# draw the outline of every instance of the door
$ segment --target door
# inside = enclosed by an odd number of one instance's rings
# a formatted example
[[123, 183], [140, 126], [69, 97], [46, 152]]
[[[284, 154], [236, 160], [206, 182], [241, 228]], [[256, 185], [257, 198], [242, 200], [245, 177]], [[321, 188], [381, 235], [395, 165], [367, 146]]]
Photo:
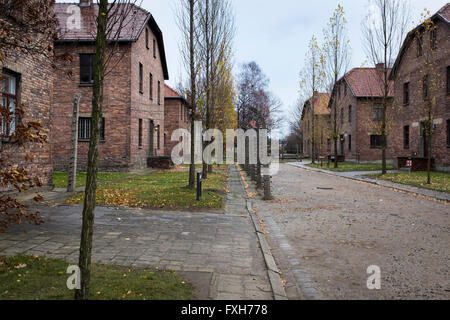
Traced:
[[149, 156], [154, 156], [154, 130], [154, 121], [150, 119], [149, 132]]

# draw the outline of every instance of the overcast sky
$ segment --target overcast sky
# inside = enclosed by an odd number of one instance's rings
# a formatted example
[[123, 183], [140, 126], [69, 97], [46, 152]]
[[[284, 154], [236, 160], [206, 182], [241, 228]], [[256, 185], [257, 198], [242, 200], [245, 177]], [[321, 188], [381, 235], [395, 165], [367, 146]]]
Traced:
[[[333, 12], [339, 3], [343, 5], [348, 23], [349, 34], [352, 50], [352, 67], [360, 67], [366, 59], [366, 55], [362, 49], [360, 25], [368, 10], [368, 0], [314, 0], [310, 1], [298, 0], [232, 0], [236, 17], [237, 30], [234, 46], [235, 73], [238, 72], [240, 64], [254, 60], [259, 64], [270, 80], [270, 88], [281, 100], [287, 115], [297, 98], [299, 76], [304, 60], [305, 52], [308, 42], [314, 34], [321, 40], [322, 31]], [[181, 65], [178, 45], [179, 33], [173, 10], [178, 0], [142, 0], [142, 6], [153, 14], [163, 33], [170, 77], [169, 84], [174, 85], [180, 78], [180, 73], [185, 71]], [[440, 9], [446, 2], [441, 0], [411, 0], [412, 11], [416, 20], [425, 7], [433, 13]]]

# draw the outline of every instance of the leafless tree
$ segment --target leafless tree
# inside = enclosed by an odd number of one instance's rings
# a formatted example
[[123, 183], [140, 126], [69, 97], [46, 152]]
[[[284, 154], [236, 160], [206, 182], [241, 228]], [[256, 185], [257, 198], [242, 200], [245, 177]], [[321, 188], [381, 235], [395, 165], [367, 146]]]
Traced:
[[330, 120], [329, 136], [334, 145], [334, 155], [335, 159], [334, 163], [334, 167], [337, 168], [338, 164], [337, 158], [338, 154], [337, 149], [337, 144], [340, 134], [340, 125], [338, 108], [340, 95], [336, 94], [335, 87], [339, 80], [347, 71], [350, 64], [350, 51], [348, 35], [344, 10], [342, 6], [338, 5], [323, 32], [324, 34], [324, 52], [326, 59], [326, 73], [327, 91], [331, 93], [329, 107], [330, 105]]
[[[316, 94], [325, 88], [325, 59], [322, 48], [321, 49], [315, 36], [313, 36], [310, 41], [308, 46], [308, 50], [306, 54], [304, 67], [300, 73], [300, 93], [311, 106], [312, 118], [312, 132], [315, 133], [315, 118], [314, 101], [320, 99]], [[312, 152], [312, 162], [315, 163], [316, 153], [316, 143], [315, 134], [312, 134], [311, 138]]]
[[79, 264], [81, 272], [81, 289], [75, 291], [75, 299], [80, 300], [87, 300], [89, 297], [89, 290], [91, 267], [92, 244], [94, 225], [94, 215], [96, 204], [96, 198], [98, 167], [99, 144], [100, 136], [100, 124], [104, 102], [104, 81], [108, 71], [108, 67], [113, 68], [111, 61], [117, 47], [117, 43], [129, 23], [133, 23], [135, 11], [135, 1], [131, 0], [116, 0], [108, 4], [108, 0], [99, 0], [96, 7], [96, 32], [93, 36], [95, 40], [94, 76], [92, 102], [92, 134], [89, 145], [87, 174], [82, 219], [82, 228], [80, 245]]
[[407, 31], [410, 20], [410, 3], [406, 0], [369, 0], [370, 10], [368, 15], [362, 23], [363, 43], [366, 53], [374, 65], [383, 64], [383, 72], [379, 73], [381, 78], [379, 82], [381, 84], [383, 93], [382, 102], [382, 112], [380, 124], [380, 128], [382, 149], [382, 174], [386, 174], [387, 170], [386, 156], [387, 119], [386, 117], [391, 87], [389, 78], [390, 70], [399, 51]]
[[199, 17], [198, 0], [181, 0], [177, 8], [176, 17], [178, 26], [182, 36], [181, 43], [179, 47], [182, 59], [190, 80], [189, 84], [190, 88], [188, 95], [190, 96], [190, 101], [192, 109], [191, 116], [191, 160], [189, 172], [189, 188], [195, 188], [195, 138], [194, 121], [201, 119], [201, 115], [198, 109], [198, 95], [197, 91], [198, 85], [198, 79], [201, 68], [200, 49], [199, 40], [201, 36], [199, 28]]
[[[221, 62], [229, 59], [233, 39], [235, 31], [234, 22], [234, 16], [232, 12], [231, 2], [228, 0], [204, 0], [199, 3], [199, 29], [201, 34], [200, 49], [200, 54], [202, 62], [202, 70], [201, 75], [205, 100], [203, 114], [205, 130], [212, 128], [212, 114], [214, 111], [215, 94], [217, 90], [222, 72], [221, 68], [225, 67]], [[207, 179], [207, 173], [212, 171], [212, 166], [203, 165], [203, 177]]]

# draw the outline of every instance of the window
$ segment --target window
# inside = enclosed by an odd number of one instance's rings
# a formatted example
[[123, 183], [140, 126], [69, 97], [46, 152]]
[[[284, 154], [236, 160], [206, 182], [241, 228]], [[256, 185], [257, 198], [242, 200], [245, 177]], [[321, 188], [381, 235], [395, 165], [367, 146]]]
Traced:
[[145, 38], [146, 48], [149, 49], [149, 32], [147, 27], [145, 30]]
[[352, 137], [350, 134], [348, 137], [348, 149], [351, 153], [352, 149]]
[[139, 63], [139, 89], [140, 93], [143, 93], [143, 67], [142, 63]]
[[153, 39], [153, 57], [156, 58], [156, 41], [157, 40]]
[[370, 138], [370, 148], [373, 149], [380, 149], [382, 146], [382, 136], [380, 135], [371, 135]]
[[450, 95], [450, 66], [448, 66], [447, 69], [447, 94]]
[[350, 124], [352, 121], [352, 105], [349, 105], [348, 116], [348, 120]]
[[406, 149], [406, 150], [410, 148], [410, 127], [408, 126], [404, 126], [403, 133], [404, 149]]
[[150, 86], [149, 90], [149, 94], [150, 100], [153, 100], [153, 77], [152, 73], [150, 73], [149, 86]]
[[94, 81], [94, 54], [80, 54], [80, 83], [83, 84], [92, 84]]
[[437, 28], [434, 26], [430, 31], [430, 45], [432, 50], [436, 50], [437, 48]]
[[[78, 140], [85, 141], [87, 141], [91, 139], [92, 126], [92, 122], [90, 117], [79, 117], [78, 122]], [[101, 118], [100, 131], [100, 140], [103, 141], [105, 140], [105, 118]]]
[[427, 75], [425, 75], [423, 79], [423, 99], [425, 100], [429, 98], [429, 76]]
[[447, 125], [447, 148], [450, 148], [450, 120], [448, 120], [446, 121]]
[[161, 138], [160, 134], [161, 136], [161, 132], [160, 128], [161, 129], [160, 125], [158, 125], [156, 126], [157, 134], [157, 148], [158, 150], [161, 149], [161, 143], [160, 143], [161, 141], [160, 136]]
[[158, 89], [157, 87], [158, 93], [157, 91], [158, 97], [158, 105], [162, 104], [161, 103], [161, 83], [162, 82], [158, 81]]
[[419, 37], [418, 35], [416, 39], [417, 45], [417, 57], [421, 57], [423, 54], [423, 35], [419, 35]]
[[15, 131], [16, 123], [16, 113], [17, 97], [18, 77], [14, 75], [3, 72], [1, 82], [2, 106], [5, 113], [8, 109], [10, 114], [8, 120], [4, 119], [0, 114], [1, 122], [1, 134], [6, 136], [10, 136]]
[[138, 145], [141, 149], [143, 146], [143, 120], [141, 119], [139, 119], [138, 137]]
[[403, 104], [405, 105], [409, 105], [410, 101], [409, 88], [409, 82], [404, 84], [403, 93]]
[[377, 121], [381, 121], [382, 120], [382, 116], [383, 108], [381, 104], [374, 104], [373, 107], [373, 120]]

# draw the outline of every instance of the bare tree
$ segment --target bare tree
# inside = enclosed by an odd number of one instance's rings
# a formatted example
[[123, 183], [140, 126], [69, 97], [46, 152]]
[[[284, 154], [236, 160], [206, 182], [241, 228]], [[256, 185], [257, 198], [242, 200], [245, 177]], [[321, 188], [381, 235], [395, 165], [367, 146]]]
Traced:
[[[312, 117], [312, 132], [315, 133], [315, 118], [314, 101], [319, 100], [317, 93], [325, 87], [325, 58], [323, 54], [323, 50], [320, 48], [316, 38], [314, 35], [310, 41], [308, 46], [308, 50], [305, 57], [305, 63], [304, 67], [300, 73], [300, 89], [301, 95], [307, 99], [311, 107]], [[316, 143], [315, 134], [312, 134], [311, 138], [312, 154], [312, 163], [315, 163], [316, 153]]]
[[[225, 56], [231, 54], [231, 46], [235, 31], [234, 22], [234, 17], [231, 8], [231, 4], [229, 0], [207, 0], [199, 2], [199, 29], [201, 33], [200, 49], [201, 49], [200, 55], [203, 62], [202, 66], [203, 90], [205, 96], [205, 100], [203, 113], [205, 121], [205, 130], [212, 128], [212, 114], [214, 111], [214, 105], [216, 88], [219, 84], [221, 72], [220, 68], [226, 66], [220, 62], [229, 59]], [[207, 173], [212, 171], [212, 166], [203, 165], [203, 177], [207, 179]]]
[[350, 51], [349, 42], [344, 9], [341, 5], [338, 5], [327, 25], [327, 28], [323, 30], [324, 36], [324, 53], [326, 57], [326, 71], [328, 90], [331, 94], [330, 101], [330, 116], [331, 118], [329, 131], [331, 140], [334, 145], [334, 167], [338, 168], [338, 163], [337, 159], [338, 155], [337, 149], [337, 145], [340, 134], [340, 125], [338, 108], [339, 102], [338, 100], [340, 96], [336, 94], [335, 87], [339, 79], [347, 72], [350, 62]]
[[181, 0], [176, 13], [178, 26], [182, 35], [182, 41], [180, 45], [180, 52], [190, 80], [190, 88], [189, 93], [192, 110], [191, 113], [191, 160], [189, 172], [189, 182], [188, 186], [193, 189], [195, 186], [195, 132], [194, 121], [201, 119], [201, 118], [198, 108], [197, 86], [198, 88], [197, 80], [199, 75], [201, 62], [199, 58], [200, 54], [199, 42], [198, 40], [200, 36], [198, 28], [199, 23], [198, 10], [198, 0]]
[[135, 20], [132, 15], [135, 13], [135, 1], [131, 0], [116, 0], [109, 4], [107, 0], [99, 0], [96, 18], [95, 50], [93, 91], [92, 100], [92, 134], [89, 145], [87, 174], [82, 219], [82, 228], [80, 244], [79, 265], [81, 272], [81, 289], [75, 291], [75, 300], [87, 300], [89, 297], [89, 290], [91, 267], [92, 244], [94, 224], [94, 215], [96, 204], [96, 198], [98, 167], [99, 144], [100, 136], [100, 124], [104, 102], [104, 83], [105, 77], [110, 69], [114, 67], [113, 59], [118, 42], [127, 25]]
[[380, 124], [380, 128], [382, 149], [382, 174], [386, 174], [387, 170], [386, 156], [387, 140], [387, 120], [386, 116], [391, 87], [389, 77], [391, 68], [400, 49], [410, 21], [410, 8], [409, 1], [403, 0], [372, 0], [369, 2], [371, 10], [369, 14], [364, 20], [362, 24], [363, 42], [366, 53], [374, 65], [382, 64], [383, 72], [379, 73], [381, 78], [379, 82], [381, 83], [383, 95], [382, 100], [382, 112]]

